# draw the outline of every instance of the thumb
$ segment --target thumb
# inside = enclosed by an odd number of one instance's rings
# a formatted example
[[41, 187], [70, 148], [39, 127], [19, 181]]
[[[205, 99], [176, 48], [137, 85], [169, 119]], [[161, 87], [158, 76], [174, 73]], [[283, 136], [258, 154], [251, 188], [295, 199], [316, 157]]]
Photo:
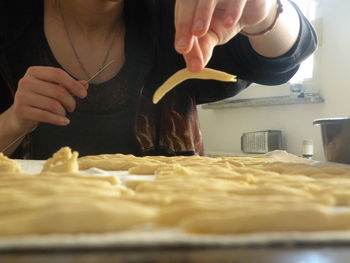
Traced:
[[208, 33], [208, 34], [198, 40], [198, 42], [203, 58], [203, 66], [205, 67], [211, 59], [215, 46], [217, 46], [218, 42], [218, 41], [217, 37], [213, 36], [212, 34]]
[[199, 72], [204, 67], [203, 56], [199, 43], [197, 36], [194, 41], [193, 46], [189, 53], [185, 54], [184, 57], [188, 69], [193, 72]]

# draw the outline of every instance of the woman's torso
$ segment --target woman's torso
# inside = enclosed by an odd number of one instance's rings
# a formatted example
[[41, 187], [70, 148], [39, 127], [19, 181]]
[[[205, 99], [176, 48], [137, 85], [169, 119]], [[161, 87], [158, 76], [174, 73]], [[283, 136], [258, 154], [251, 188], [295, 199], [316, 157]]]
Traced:
[[[62, 127], [44, 123], [40, 123], [37, 129], [30, 134], [30, 153], [28, 157], [34, 159], [44, 159], [50, 156], [62, 146], [68, 146], [77, 151], [82, 155], [119, 152], [122, 153], [138, 153], [137, 143], [134, 132], [135, 102], [138, 87], [135, 81], [131, 81], [133, 71], [132, 58], [129, 59], [127, 54], [125, 54], [125, 62], [122, 66], [116, 65], [121, 68], [113, 77], [98, 84], [90, 84], [88, 91], [88, 96], [84, 99], [80, 99], [76, 98], [76, 111], [67, 114], [71, 122], [70, 125]], [[49, 44], [47, 37], [44, 31], [44, 16], [38, 16], [25, 33], [7, 53], [13, 78], [17, 81], [23, 76], [27, 68], [34, 65], [49, 66], [58, 67], [70, 72], [59, 63]], [[36, 40], [29, 42], [25, 40], [30, 38]], [[55, 42], [53, 38], [50, 42]], [[127, 36], [125, 41], [128, 41]]]

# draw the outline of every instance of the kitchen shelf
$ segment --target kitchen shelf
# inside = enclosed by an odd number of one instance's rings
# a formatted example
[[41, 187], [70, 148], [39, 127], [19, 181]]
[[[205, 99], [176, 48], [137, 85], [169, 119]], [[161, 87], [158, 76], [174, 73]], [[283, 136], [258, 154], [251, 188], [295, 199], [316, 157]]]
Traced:
[[264, 155], [262, 154], [251, 154], [240, 152], [230, 152], [212, 151], [208, 151], [207, 153], [206, 151], [206, 156], [211, 157], [250, 157], [260, 155]]
[[229, 99], [213, 103], [206, 104], [201, 107], [204, 109], [224, 109], [228, 108], [247, 107], [268, 106], [283, 105], [306, 104], [310, 104], [323, 103], [325, 99], [317, 94], [309, 96], [301, 97], [282, 96], [270, 97], [261, 98], [243, 99]]

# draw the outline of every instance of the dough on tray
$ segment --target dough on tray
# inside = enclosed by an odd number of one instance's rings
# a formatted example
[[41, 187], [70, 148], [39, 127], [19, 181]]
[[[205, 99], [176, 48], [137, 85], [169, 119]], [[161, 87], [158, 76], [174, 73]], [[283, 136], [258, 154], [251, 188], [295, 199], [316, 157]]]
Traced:
[[0, 216], [0, 236], [36, 235], [62, 233], [68, 234], [89, 233], [101, 233], [122, 231], [138, 225], [152, 221], [156, 214], [155, 208], [145, 206], [134, 202], [120, 200], [112, 197], [99, 198], [98, 196], [86, 197], [79, 196], [66, 198], [57, 196], [57, 198], [45, 200], [45, 197], [29, 202], [21, 202], [21, 205], [11, 207], [2, 205]]
[[68, 147], [63, 147], [58, 151], [50, 158], [45, 162], [43, 167], [42, 172], [48, 172], [69, 173], [75, 173], [79, 172], [79, 167], [77, 159], [78, 159], [78, 152], [74, 151], [74, 152]]
[[[349, 170], [345, 167], [321, 167], [300, 161], [295, 157], [292, 162], [284, 161], [281, 157], [274, 159], [277, 153], [251, 157], [221, 157], [215, 158], [195, 156], [177, 156], [173, 157], [155, 156], [137, 157], [132, 155], [108, 154], [77, 158], [78, 154], [67, 148], [63, 148], [45, 163], [42, 173], [34, 175], [9, 172], [0, 174], [0, 236], [16, 236], [38, 234], [69, 233], [73, 234], [86, 233], [103, 233], [121, 231], [150, 224], [155, 227], [164, 226], [176, 228], [191, 233], [204, 233], [227, 234], [282, 231], [313, 231], [350, 230], [350, 181]], [[110, 175], [105, 176], [84, 174], [77, 169], [78, 162], [80, 170], [96, 167], [104, 170], [121, 171], [129, 171], [129, 175], [120, 179]], [[148, 174], [153, 176], [136, 176], [132, 173], [140, 175]], [[6, 162], [13, 161], [5, 158]]]
[[0, 153], [0, 173], [20, 173], [21, 171], [20, 165], [14, 160], [11, 159], [6, 156], [1, 152]]

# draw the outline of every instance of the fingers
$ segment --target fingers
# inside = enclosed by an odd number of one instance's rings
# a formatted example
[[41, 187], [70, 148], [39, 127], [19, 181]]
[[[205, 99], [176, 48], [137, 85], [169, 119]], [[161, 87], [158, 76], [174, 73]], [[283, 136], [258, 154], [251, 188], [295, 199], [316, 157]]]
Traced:
[[203, 62], [203, 67], [205, 67], [208, 63], [211, 57], [212, 57], [213, 51], [215, 47], [218, 43], [218, 39], [216, 38], [215, 34], [211, 33], [208, 33], [207, 35], [199, 39], [199, 45], [202, 52]]
[[175, 47], [177, 51], [181, 54], [186, 54], [192, 49], [194, 38], [192, 34], [192, 25], [193, 17], [197, 4], [197, 0], [177, 0], [175, 8], [175, 26], [176, 30], [175, 41]]
[[175, 47], [178, 52], [182, 54], [187, 54], [193, 47], [195, 37], [199, 37], [203, 36], [208, 32], [213, 14], [214, 13], [217, 2], [216, 0], [177, 0], [176, 4], [175, 15], [175, 24], [176, 30], [175, 43]]
[[204, 66], [202, 51], [199, 44], [198, 39], [199, 38], [195, 38], [194, 42], [193, 47], [190, 52], [184, 55], [184, 56], [186, 63], [188, 69], [193, 72], [197, 72], [201, 70]]
[[192, 25], [192, 34], [198, 37], [204, 36], [207, 32], [208, 32], [212, 17], [215, 9], [216, 1], [210, 0], [200, 0], [202, 1], [198, 1], [195, 12]]
[[175, 25], [176, 29], [175, 44], [176, 49], [179, 53], [184, 55], [186, 64], [190, 71], [196, 72], [203, 68], [208, 62], [216, 45], [224, 44], [237, 34], [240, 30], [241, 26], [239, 22], [248, 0], [177, 0], [175, 12]]
[[57, 125], [65, 125], [69, 124], [69, 119], [65, 117], [66, 112], [60, 103], [53, 99], [37, 94], [31, 92], [26, 91], [22, 92], [16, 93], [14, 107], [14, 113], [22, 119], [26, 119], [31, 121], [51, 123]]
[[33, 67], [30, 67], [27, 71], [27, 75], [31, 76], [37, 79], [47, 82], [49, 82], [61, 85], [68, 90], [71, 94], [76, 96], [82, 98], [86, 97], [87, 93], [86, 88], [81, 82], [75, 80], [66, 72], [58, 68], [50, 67], [46, 67], [37, 66]]
[[24, 86], [29, 90], [39, 95], [45, 95], [43, 96], [49, 97], [56, 100], [63, 105], [63, 106], [67, 111], [71, 112], [75, 111], [76, 103], [74, 99], [70, 93], [63, 87], [59, 85], [53, 84], [49, 82], [45, 82], [37, 79], [31, 78], [24, 78], [20, 80], [20, 86]]
[[65, 110], [59, 102], [51, 98], [37, 94], [30, 93], [28, 92], [25, 97], [25, 98], [27, 102], [25, 103], [29, 106], [47, 111], [57, 115], [65, 116], [66, 112]]
[[[203, 36], [208, 32], [217, 1], [215, 0], [177, 0], [175, 8], [175, 26], [176, 28], [175, 45], [176, 50], [181, 54], [183, 54], [188, 68], [194, 72], [200, 71], [204, 66], [203, 54], [198, 41], [198, 37]], [[206, 55], [212, 51], [209, 52], [205, 51]]]
[[14, 117], [21, 123], [27, 124], [34, 122], [44, 122], [59, 125], [65, 125], [69, 124], [69, 119], [65, 117], [67, 111], [71, 112], [75, 110], [76, 104], [74, 97], [75, 96], [82, 98], [87, 96], [88, 83], [85, 81], [78, 81], [74, 79], [67, 73], [61, 69], [50, 67], [30, 67], [23, 78], [19, 82], [13, 106]]
[[239, 21], [241, 17], [245, 6], [247, 2], [247, 0], [238, 0], [234, 1], [228, 1], [228, 4], [227, 4], [224, 16], [223, 21], [224, 26], [228, 28], [235, 26]]
[[213, 33], [208, 33], [208, 34], [201, 38], [196, 38], [194, 43], [193, 48], [188, 54], [184, 55], [184, 56], [186, 63], [188, 69], [193, 72], [197, 72], [204, 68], [206, 66], [210, 59], [212, 55], [214, 48], [218, 43], [217, 39]]
[[17, 114], [21, 114], [22, 115], [24, 119], [33, 120], [37, 121], [38, 122], [42, 122], [49, 123], [54, 125], [65, 126], [69, 124], [70, 122], [71, 121], [67, 118], [56, 114], [31, 107], [20, 107], [22, 108], [15, 109]]

